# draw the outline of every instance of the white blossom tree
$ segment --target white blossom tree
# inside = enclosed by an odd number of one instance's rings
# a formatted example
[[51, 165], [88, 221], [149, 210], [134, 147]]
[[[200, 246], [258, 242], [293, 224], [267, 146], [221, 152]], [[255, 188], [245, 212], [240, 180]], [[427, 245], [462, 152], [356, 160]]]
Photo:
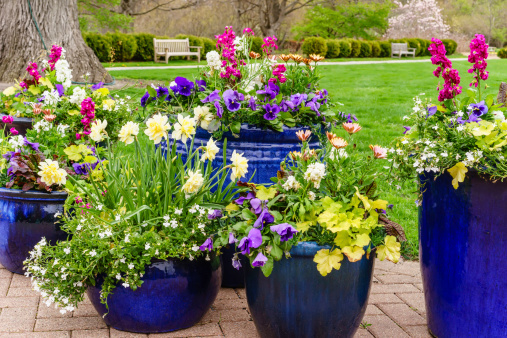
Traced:
[[405, 5], [395, 0], [394, 3], [398, 7], [392, 10], [392, 15], [389, 19], [389, 27], [385, 35], [386, 38], [399, 39], [397, 38], [416, 37], [429, 39], [433, 37], [445, 38], [449, 36], [450, 31], [450, 27], [445, 23], [439, 7], [436, 0], [409, 0]]

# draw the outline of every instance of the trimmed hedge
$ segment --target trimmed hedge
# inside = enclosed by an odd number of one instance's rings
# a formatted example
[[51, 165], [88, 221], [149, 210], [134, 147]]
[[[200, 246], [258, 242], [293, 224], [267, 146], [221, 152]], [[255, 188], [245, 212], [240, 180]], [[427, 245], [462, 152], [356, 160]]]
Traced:
[[154, 56], [154, 44], [153, 40], [156, 36], [152, 34], [145, 33], [132, 34], [136, 40], [137, 45], [137, 49], [133, 59], [139, 61], [148, 61], [153, 60]]
[[372, 48], [371, 44], [367, 41], [360, 41], [360, 53], [359, 57], [371, 57], [372, 55]]
[[114, 52], [114, 61], [127, 61], [132, 60], [136, 52], [137, 48], [137, 44], [136, 40], [134, 36], [130, 34], [126, 34], [118, 32], [113, 33], [109, 32], [105, 34], [107, 38], [108, 36], [111, 40], [111, 45]]
[[329, 59], [332, 58], [338, 58], [340, 55], [340, 42], [336, 40], [328, 40], [326, 41], [327, 47], [327, 52], [325, 56], [325, 57]]
[[416, 50], [415, 56], [420, 56], [422, 52], [422, 48], [420, 42], [419, 43], [418, 39], [412, 38], [408, 38], [410, 39], [406, 39], [408, 44], [408, 48], [415, 48]]
[[302, 45], [302, 49], [304, 53], [308, 56], [311, 54], [315, 54], [323, 56], [325, 56], [327, 52], [327, 44], [325, 39], [321, 37], [309, 37], [304, 39], [304, 41]]
[[497, 56], [502, 59], [507, 58], [507, 48], [505, 48], [497, 50]]
[[[191, 35], [179, 34], [174, 38], [177, 39], [184, 39], [188, 38], [189, 40], [189, 46], [194, 46], [201, 47], [200, 52], [201, 59], [205, 59], [205, 46], [202, 38], [195, 36]], [[195, 52], [196, 50], [197, 49], [191, 48], [190, 51]], [[177, 57], [183, 59], [187, 57], [185, 56], [181, 56], [183, 57]], [[196, 57], [192, 56], [191, 58], [194, 59], [198, 59]]]
[[374, 57], [379, 57], [381, 53], [381, 49], [380, 45], [378, 41], [368, 41], [368, 42], [371, 46], [371, 51], [372, 49], [371, 56]]
[[209, 52], [215, 50], [216, 50], [216, 42], [209, 38], [201, 38], [203, 42], [204, 46], [204, 55]]
[[448, 55], [454, 54], [457, 48], [457, 44], [456, 41], [449, 39], [443, 39], [442, 42], [444, 45], [446, 49]]
[[352, 51], [351, 45], [349, 41], [345, 40], [338, 40], [338, 41], [340, 45], [340, 53], [339, 57], [344, 58], [349, 57]]
[[83, 36], [85, 43], [93, 50], [95, 54], [101, 62], [106, 62], [110, 61], [111, 42], [111, 38], [107, 36], [101, 34], [95, 33], [84, 33]]
[[351, 39], [346, 40], [351, 44], [351, 52], [349, 56], [350, 57], [354, 58], [355, 57], [359, 57], [361, 53], [361, 42], [357, 40]]
[[391, 43], [388, 41], [379, 41], [380, 49], [381, 49], [380, 56], [381, 57], [390, 57], [391, 55]]
[[429, 56], [431, 55], [429, 51], [428, 52], [428, 48], [431, 43], [431, 41], [430, 40], [422, 39], [417, 39], [421, 46], [421, 51], [420, 56]]

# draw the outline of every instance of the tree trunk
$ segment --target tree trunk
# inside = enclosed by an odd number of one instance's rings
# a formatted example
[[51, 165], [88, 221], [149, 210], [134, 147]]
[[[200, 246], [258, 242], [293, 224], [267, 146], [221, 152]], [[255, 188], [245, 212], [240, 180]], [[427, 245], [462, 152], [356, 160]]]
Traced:
[[[82, 37], [79, 26], [77, 0], [30, 0], [34, 18], [37, 22], [48, 51], [55, 42], [66, 50], [66, 59], [71, 66], [74, 81], [83, 81], [82, 75], [89, 73], [88, 82], [109, 82], [113, 79], [105, 70], [91, 48], [86, 45]], [[41, 56], [47, 59], [47, 55], [43, 48], [43, 46], [29, 10], [28, 1], [24, 0], [0, 0], [0, 80], [9, 82], [22, 78], [27, 74], [25, 70], [29, 61], [41, 60]]]

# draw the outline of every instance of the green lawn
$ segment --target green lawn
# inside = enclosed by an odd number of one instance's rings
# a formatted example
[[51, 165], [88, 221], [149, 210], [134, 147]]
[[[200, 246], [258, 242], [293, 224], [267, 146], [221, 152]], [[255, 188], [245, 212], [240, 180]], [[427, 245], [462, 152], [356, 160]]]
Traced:
[[[358, 117], [363, 129], [357, 136], [362, 149], [366, 151], [369, 144], [389, 145], [395, 137], [400, 136], [403, 130], [402, 116], [408, 114], [411, 107], [413, 96], [423, 93], [436, 100], [437, 94], [436, 87], [439, 81], [431, 73], [436, 67], [429, 63], [382, 64], [331, 66], [321, 65], [322, 72], [325, 76], [321, 82], [321, 88], [327, 88], [334, 100], [345, 104], [340, 109], [348, 113], [353, 113]], [[403, 225], [407, 233], [408, 241], [403, 248], [404, 255], [415, 257], [418, 251], [417, 222], [417, 209], [414, 202], [417, 197], [415, 193], [416, 187], [415, 183], [408, 184], [401, 191], [383, 181], [382, 186], [385, 192], [384, 198], [394, 205], [391, 215], [393, 219]], [[176, 76], [192, 77], [198, 74], [196, 69], [166, 69], [164, 70], [120, 71], [113, 73], [118, 78], [143, 79], [149, 79], [155, 82], [163, 82], [170, 81]], [[497, 92], [501, 81], [507, 81], [507, 60], [490, 60], [487, 67], [490, 72], [489, 87], [488, 92]], [[470, 66], [468, 62], [459, 61], [453, 64], [461, 74], [463, 88], [467, 89], [471, 78], [467, 71]], [[143, 89], [126, 89], [131, 94], [142, 95]]]

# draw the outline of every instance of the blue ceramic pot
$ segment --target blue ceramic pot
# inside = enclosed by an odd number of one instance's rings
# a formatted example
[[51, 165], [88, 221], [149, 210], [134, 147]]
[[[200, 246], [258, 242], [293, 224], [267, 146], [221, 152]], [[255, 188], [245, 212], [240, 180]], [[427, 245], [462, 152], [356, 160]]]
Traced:
[[[247, 177], [241, 180], [249, 180], [255, 170], [255, 175], [251, 182], [258, 184], [265, 183], [272, 183], [270, 177], [276, 177], [277, 172], [280, 168], [280, 164], [291, 151], [301, 151], [301, 143], [294, 132], [301, 130], [307, 130], [311, 128], [307, 127], [298, 127], [290, 128], [283, 126], [283, 132], [278, 132], [264, 129], [246, 124], [242, 124], [239, 138], [235, 138], [231, 133], [225, 133], [223, 137], [227, 139], [227, 164], [230, 164], [230, 158], [234, 150], [238, 153], [243, 153], [243, 156], [248, 159], [248, 170]], [[197, 128], [194, 144], [196, 148], [207, 143], [211, 136], [209, 132], [201, 128]], [[212, 164], [215, 168], [220, 167], [223, 162], [223, 152], [220, 150]], [[177, 152], [184, 155], [186, 159], [186, 146], [181, 142], [177, 142]], [[312, 136], [311, 148], [318, 148], [320, 145], [316, 136]], [[217, 142], [218, 149], [223, 149], [223, 139]], [[163, 150], [167, 148], [167, 143], [163, 142], [161, 144]], [[190, 141], [187, 141], [187, 145], [190, 146]]]
[[5, 131], [8, 135], [10, 129], [14, 127], [19, 133], [19, 135], [25, 136], [26, 134], [27, 129], [31, 129], [32, 127], [32, 118], [27, 118], [13, 117], [13, 121], [11, 124], [5, 123], [2, 122], [2, 117], [7, 115], [3, 114], [0, 114], [0, 129], [4, 129], [5, 127]]
[[360, 324], [366, 310], [373, 273], [374, 261], [374, 253], [367, 259], [365, 255], [359, 262], [351, 263], [345, 258], [342, 262], [340, 270], [334, 270], [325, 277], [321, 276], [313, 259], [317, 251], [326, 247], [320, 246], [313, 242], [305, 242], [293, 247], [290, 252], [292, 258], [275, 262], [273, 272], [267, 279], [259, 268], [252, 268], [247, 264], [245, 283], [248, 305], [255, 325], [261, 337], [293, 338], [302, 338], [353, 337]]
[[154, 262], [145, 268], [142, 286], [135, 291], [119, 285], [107, 299], [109, 310], [100, 301], [100, 293], [102, 281], [98, 278], [96, 286], [90, 286], [86, 292], [95, 308], [101, 316], [108, 314], [103, 318], [106, 323], [118, 330], [145, 333], [152, 333], [165, 332], [188, 328], [197, 323], [211, 307], [219, 291], [221, 282], [221, 266], [219, 257], [215, 256], [209, 262], [202, 258], [191, 261], [187, 259], [183, 260], [174, 259]]
[[425, 184], [423, 188], [422, 205], [419, 209], [420, 260], [425, 297], [428, 326], [431, 333], [438, 337], [507, 337], [507, 260], [503, 254], [507, 245], [506, 207], [507, 203], [507, 182], [499, 182], [493, 183], [478, 176], [477, 172], [468, 172], [464, 183], [460, 183], [458, 189], [452, 188], [452, 178], [447, 172], [435, 180], [431, 174], [420, 178]]
[[239, 270], [235, 269], [232, 265], [232, 260], [236, 250], [233, 245], [229, 245], [229, 247], [224, 247], [222, 250], [222, 282], [221, 286], [228, 288], [244, 288], [245, 282], [245, 269], [244, 267], [248, 264], [250, 264], [248, 259], [240, 253], [239, 256], [242, 266]]
[[23, 262], [29, 255], [29, 253], [38, 242], [44, 237], [51, 243], [67, 239], [67, 233], [61, 230], [58, 224], [56, 224], [55, 212], [63, 213], [63, 206], [68, 194], [61, 192], [53, 192], [49, 193], [36, 191], [29, 191], [25, 192], [15, 189], [0, 188], [0, 264], [10, 271], [19, 274], [23, 274]]

